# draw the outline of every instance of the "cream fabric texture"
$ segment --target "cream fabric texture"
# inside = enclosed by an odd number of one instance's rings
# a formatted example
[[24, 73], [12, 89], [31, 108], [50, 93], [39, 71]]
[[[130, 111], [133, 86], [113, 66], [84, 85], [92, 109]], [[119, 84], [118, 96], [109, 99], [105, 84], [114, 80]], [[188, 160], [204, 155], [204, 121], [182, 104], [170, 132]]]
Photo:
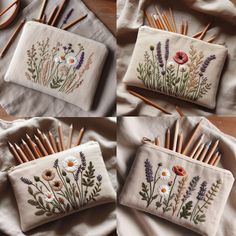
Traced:
[[224, 64], [227, 53], [227, 49], [221, 45], [211, 44], [202, 41], [178, 34], [155, 29], [145, 26], [140, 27], [132, 57], [123, 81], [128, 85], [131, 85], [156, 91], [207, 107], [212, 109], [215, 108], [216, 102], [216, 96], [220, 77]]
[[[16, 162], [12, 155], [8, 150], [7, 141], [18, 142], [27, 133], [30, 137], [36, 132], [36, 128], [40, 128], [43, 132], [47, 132], [49, 129], [55, 135], [57, 135], [57, 131], [58, 119], [50, 118], [34, 118], [27, 120], [19, 120], [11, 122], [0, 121], [0, 196], [0, 234], [10, 236], [22, 236], [26, 235], [37, 236], [56, 236], [59, 234], [68, 235], [101, 236], [108, 235], [116, 229], [116, 222], [115, 203], [109, 203], [94, 207], [68, 216], [38, 227], [26, 233], [22, 232], [20, 225], [20, 217], [14, 194], [8, 177], [7, 172], [11, 166], [15, 166]], [[84, 126], [86, 127], [86, 131], [82, 140], [82, 143], [92, 140], [96, 140], [99, 142], [108, 174], [114, 189], [117, 189], [116, 172], [116, 135], [115, 131], [116, 121], [115, 119], [98, 118], [94, 119], [80, 118], [66, 118], [60, 119], [65, 137], [67, 137], [70, 125], [73, 124], [74, 130], [73, 140], [72, 143], [76, 143], [80, 129]]]
[[[117, 171], [119, 188], [118, 189], [118, 199], [135, 159], [136, 153], [142, 142], [143, 137], [146, 137], [152, 140], [158, 136], [161, 138], [161, 146], [164, 146], [164, 139], [167, 128], [171, 128], [171, 132], [174, 132], [175, 122], [178, 117], [126, 117], [120, 119], [118, 125], [118, 141], [117, 156], [118, 160]], [[119, 236], [133, 235], [140, 236], [144, 235], [149, 236], [155, 235], [156, 236], [170, 235], [181, 236], [196, 236], [200, 234], [193, 231], [156, 216], [141, 211], [126, 207], [122, 205], [118, 205], [117, 210], [117, 231]], [[223, 133], [213, 125], [207, 119], [199, 117], [186, 117], [180, 119], [180, 128], [179, 132], [183, 133], [184, 140], [188, 140], [191, 133], [188, 131], [193, 129], [200, 120], [201, 122], [201, 126], [198, 135], [205, 134], [205, 141], [220, 139], [219, 145], [219, 149], [222, 154], [222, 158], [218, 166], [219, 167], [230, 171], [235, 179], [236, 173], [236, 139]], [[216, 234], [218, 236], [235, 236], [236, 226], [233, 220], [236, 216], [235, 198], [236, 188], [235, 181], [225, 206]], [[141, 161], [143, 166], [142, 171], [144, 171], [144, 162], [148, 156], [144, 156]], [[152, 165], [158, 164], [158, 158]], [[144, 172], [139, 172], [140, 177], [143, 176]], [[138, 196], [133, 191], [132, 195]], [[141, 186], [141, 181], [138, 182], [139, 186]], [[200, 176], [203, 173], [199, 172]]]
[[[212, 236], [216, 234], [218, 225], [228, 197], [234, 181], [232, 174], [224, 169], [216, 168], [166, 149], [159, 147], [158, 148], [151, 144], [144, 144], [138, 151], [130, 172], [128, 176], [120, 197], [120, 203], [129, 207], [134, 208], [153, 214], [190, 229], [203, 235]], [[144, 184], [148, 190], [144, 192], [142, 186]], [[187, 212], [184, 211], [189, 204], [190, 207]], [[169, 181], [172, 181], [171, 187], [168, 185]]]
[[[51, 155], [41, 159], [20, 165], [9, 171], [9, 177], [14, 190], [15, 196], [17, 202], [21, 220], [21, 227], [23, 232], [27, 231], [38, 226], [63, 217], [81, 210], [115, 201], [115, 192], [108, 176], [99, 145], [95, 142], [89, 142], [82, 145], [62, 152]], [[62, 191], [66, 192], [65, 190], [77, 182], [80, 187], [79, 189], [75, 188], [78, 194], [83, 191], [83, 202], [74, 209], [66, 197], [59, 195], [61, 191], [53, 191], [53, 188], [49, 187], [53, 185], [53, 180], [45, 181], [42, 177], [44, 171], [53, 169], [53, 173], [61, 173], [63, 169], [67, 175], [63, 177], [61, 174], [56, 174], [54, 180], [64, 181]], [[63, 163], [68, 158], [72, 158], [76, 161], [81, 162], [80, 152], [84, 153], [86, 166], [83, 172], [83, 177], [86, 181], [85, 171], [88, 171], [88, 167], [90, 162], [92, 163], [94, 169], [93, 178], [89, 178], [87, 182], [89, 185], [90, 181], [94, 182], [92, 186], [87, 188], [84, 185], [82, 191], [81, 184], [81, 172], [79, 173], [77, 181], [75, 179], [76, 171], [72, 172], [67, 171]], [[41, 206], [40, 210], [47, 206], [49, 206], [51, 215], [47, 216], [46, 214], [36, 215], [39, 211], [36, 206], [28, 203], [30, 199], [35, 203], [39, 202], [39, 206], [43, 203], [43, 208]], [[32, 189], [34, 194], [40, 191], [36, 187], [31, 184], [26, 184], [21, 181], [22, 177], [33, 182], [34, 185], [42, 186], [43, 191], [38, 194], [35, 198], [28, 191], [28, 186]], [[43, 194], [47, 194], [56, 196], [53, 203], [47, 205], [47, 197]], [[55, 210], [56, 214], [52, 212], [53, 204], [61, 206], [61, 214], [58, 209]], [[40, 177], [38, 178], [46, 184], [44, 185], [34, 180], [34, 176]], [[63, 199], [65, 204], [60, 204], [57, 199], [60, 197]], [[97, 194], [88, 201], [87, 200], [93, 193], [94, 190]], [[96, 184], [99, 184], [100, 191], [95, 190]], [[66, 177], [70, 178], [70, 183], [65, 182]], [[56, 159], [58, 162], [58, 167], [54, 167]], [[78, 196], [75, 201], [79, 205], [79, 197]], [[64, 209], [66, 205], [70, 206], [68, 210]], [[38, 199], [41, 195], [42, 202]], [[79, 165], [83, 166], [83, 162]], [[84, 191], [88, 191], [86, 195]], [[72, 196], [76, 196], [75, 192]], [[102, 178], [98, 180], [95, 178]]]
[[[57, 29], [57, 28], [34, 22], [28, 22], [24, 27], [21, 37], [5, 77], [5, 81], [10, 81], [48, 94], [73, 104], [87, 111], [91, 107], [96, 89], [107, 55], [108, 51], [105, 45], [65, 31]], [[99, 56], [99, 60], [95, 59]]]
[[139, 99], [128, 93], [124, 84], [123, 79], [127, 71], [128, 66], [130, 62], [137, 36], [138, 30], [143, 24], [148, 25], [148, 23], [144, 18], [143, 10], [146, 6], [150, 13], [156, 14], [154, 5], [157, 5], [160, 10], [168, 10], [170, 6], [173, 10], [179, 32], [182, 20], [187, 20], [189, 24], [188, 36], [191, 36], [200, 31], [210, 22], [214, 22], [211, 29], [207, 33], [204, 40], [206, 41], [214, 35], [218, 35], [214, 43], [226, 46], [228, 50], [228, 56], [222, 74], [217, 96], [216, 107], [214, 110], [204, 109], [198, 106], [160, 94], [156, 94], [147, 90], [135, 89], [146, 97], [164, 107], [174, 114], [176, 114], [175, 105], [180, 106], [184, 111], [186, 115], [192, 115], [227, 114], [235, 114], [236, 108], [235, 89], [236, 85], [235, 76], [236, 72], [235, 59], [235, 37], [236, 33], [234, 25], [235, 23], [236, 7], [231, 0], [220, 0], [206, 1], [198, 0], [174, 1], [170, 0], [164, 1], [157, 1], [153, 2], [148, 0], [141, 0], [137, 1], [129, 0], [125, 1], [119, 0], [117, 28], [117, 41], [118, 43], [117, 56], [118, 100], [117, 113], [119, 116], [130, 115], [136, 115], [155, 116], [163, 114], [153, 107], [147, 105]]

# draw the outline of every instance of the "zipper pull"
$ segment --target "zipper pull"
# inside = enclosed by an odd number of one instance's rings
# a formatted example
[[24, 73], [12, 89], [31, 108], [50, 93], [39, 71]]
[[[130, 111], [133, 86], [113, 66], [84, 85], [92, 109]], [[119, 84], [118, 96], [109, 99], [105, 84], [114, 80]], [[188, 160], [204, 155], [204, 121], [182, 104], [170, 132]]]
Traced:
[[142, 142], [145, 143], [152, 143], [153, 145], [153, 141], [146, 137], [143, 137]]

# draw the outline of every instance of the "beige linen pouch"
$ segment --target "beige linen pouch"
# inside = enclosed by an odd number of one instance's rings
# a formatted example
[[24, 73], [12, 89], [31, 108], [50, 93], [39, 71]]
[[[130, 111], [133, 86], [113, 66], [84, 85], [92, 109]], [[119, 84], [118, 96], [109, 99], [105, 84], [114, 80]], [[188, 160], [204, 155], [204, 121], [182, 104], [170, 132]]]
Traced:
[[214, 109], [216, 105], [216, 98], [220, 77], [225, 61], [227, 53], [226, 47], [220, 45], [208, 43], [197, 39], [175, 33], [164, 31], [144, 26], [139, 28], [139, 30], [137, 39], [131, 60], [123, 81], [128, 85], [139, 87], [158, 92], [197, 104], [212, 109]]
[[194, 231], [202, 235], [213, 236], [216, 234], [222, 213], [234, 181], [234, 178], [230, 171], [219, 168], [203, 163], [167, 149], [147, 143], [140, 147], [119, 198], [120, 204], [153, 214]]
[[8, 172], [9, 179], [13, 188], [19, 211], [22, 231], [25, 232], [38, 226], [63, 217], [82, 210], [107, 203], [115, 201], [116, 195], [110, 180], [104, 163], [98, 142], [91, 141], [87, 143], [58, 153], [57, 153], [14, 167]]
[[36, 22], [28, 22], [24, 27], [23, 31], [5, 77], [5, 81], [9, 81], [50, 95], [75, 105], [85, 110], [90, 110], [96, 90], [108, 52], [106, 46], [100, 43], [83, 37], [54, 27]]

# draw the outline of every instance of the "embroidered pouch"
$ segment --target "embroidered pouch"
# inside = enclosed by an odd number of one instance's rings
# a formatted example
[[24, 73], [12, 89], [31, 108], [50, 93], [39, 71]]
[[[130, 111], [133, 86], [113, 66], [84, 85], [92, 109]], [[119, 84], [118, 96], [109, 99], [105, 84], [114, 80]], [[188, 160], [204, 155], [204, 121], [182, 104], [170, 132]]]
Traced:
[[128, 69], [124, 78], [124, 82], [128, 85], [135, 86], [155, 91], [184, 100], [198, 104], [205, 107], [213, 109], [216, 105], [216, 96], [221, 73], [227, 54], [227, 50], [224, 46], [207, 43], [203, 41], [175, 33], [155, 29], [144, 26], [139, 29], [137, 40]]
[[70, 214], [95, 206], [115, 201], [116, 195], [108, 175], [102, 156], [100, 148], [98, 143], [92, 141], [85, 144], [69, 149], [65, 151], [44, 157], [15, 167], [9, 171], [8, 175], [13, 188], [20, 215], [21, 227], [24, 232], [43, 224], [63, 217]]
[[147, 143], [142, 146], [138, 152], [120, 196], [120, 203], [129, 207], [133, 208], [153, 214], [190, 229], [203, 235], [214, 236], [217, 230], [223, 210], [234, 181], [233, 175], [229, 171], [206, 164], [170, 150]]
[[24, 27], [22, 34], [7, 72], [4, 79], [53, 96], [75, 105], [85, 110], [89, 110], [92, 104], [97, 85], [108, 53], [106, 46], [100, 43], [54, 27], [34, 22], [28, 22]]

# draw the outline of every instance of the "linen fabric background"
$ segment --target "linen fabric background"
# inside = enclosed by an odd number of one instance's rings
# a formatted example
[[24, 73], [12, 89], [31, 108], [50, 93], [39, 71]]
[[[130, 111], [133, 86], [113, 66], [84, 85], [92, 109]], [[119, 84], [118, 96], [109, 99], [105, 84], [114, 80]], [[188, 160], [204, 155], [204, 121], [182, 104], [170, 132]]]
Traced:
[[223, 0], [204, 1], [198, 0], [182, 0], [178, 1], [170, 0], [165, 1], [161, 0], [159, 1], [141, 0], [137, 1], [131, 0], [118, 0], [118, 5], [117, 38], [118, 43], [117, 54], [117, 67], [118, 89], [117, 95], [118, 99], [117, 113], [119, 116], [132, 115], [137, 115], [154, 116], [162, 114], [159, 110], [147, 105], [139, 99], [128, 93], [122, 81], [129, 65], [136, 40], [139, 27], [144, 24], [144, 19], [143, 10], [147, 6], [150, 13], [155, 13], [154, 4], [157, 4], [159, 8], [168, 10], [169, 7], [172, 7], [179, 30], [182, 20], [187, 20], [189, 24], [189, 31], [188, 35], [193, 35], [201, 30], [210, 22], [214, 22], [212, 28], [206, 33], [205, 40], [217, 34], [217, 38], [214, 43], [226, 46], [228, 50], [228, 56], [221, 78], [217, 95], [217, 104], [214, 110], [205, 109], [195, 105], [146, 90], [134, 89], [143, 95], [156, 102], [163, 107], [167, 108], [171, 112], [176, 113], [175, 106], [177, 105], [182, 108], [186, 115], [232, 114], [236, 114], [236, 99], [235, 95], [236, 85], [235, 77], [236, 71], [236, 48], [235, 44], [236, 36], [235, 22], [236, 14], [236, 8], [235, 1]]
[[[200, 53], [202, 52], [204, 56], [202, 60], [203, 62], [211, 56], [215, 56], [215, 59], [210, 62], [202, 78], [197, 74], [196, 79], [200, 82], [204, 78], [208, 78], [206, 83], [211, 84], [210, 89], [206, 89], [205, 93], [195, 101], [187, 98], [186, 100], [209, 108], [214, 110], [216, 103], [216, 96], [220, 77], [228, 50], [224, 47], [219, 45], [209, 44], [198, 40], [164, 31], [160, 31], [152, 28], [143, 26], [144, 27], [140, 27], [136, 43], [131, 60], [123, 81], [128, 85], [131, 85], [143, 88], [156, 90], [154, 86], [147, 87], [147, 85], [144, 85], [144, 81], [137, 77], [142, 75], [136, 71], [140, 69], [139, 64], [144, 64], [145, 52], [147, 52], [150, 57], [150, 61], [152, 58], [150, 51], [150, 46], [154, 46], [154, 55], [157, 56], [157, 43], [161, 42], [160, 52], [163, 63], [167, 63], [163, 70], [167, 73], [168, 63], [174, 63], [173, 57], [175, 57], [176, 52], [183, 52], [188, 54], [188, 61], [185, 63], [189, 64], [189, 67], [195, 65], [196, 62], [191, 62], [191, 53], [196, 49], [195, 57], [200, 59]], [[179, 68], [173, 64], [174, 70], [176, 72], [176, 67], [181, 69], [181, 66], [185, 71], [185, 73], [175, 72], [178, 78], [178, 73], [182, 81], [188, 70], [190, 75], [190, 70], [185, 64], [180, 66]], [[190, 93], [183, 96], [180, 89], [174, 96], [184, 100], [186, 95], [193, 95]], [[169, 40], [168, 53], [168, 58], [166, 61], [166, 40]], [[198, 69], [199, 73], [203, 63], [200, 64]], [[190, 46], [195, 48], [190, 52]], [[166, 90], [161, 93], [168, 93]], [[163, 78], [167, 81], [167, 76]], [[152, 66], [152, 62], [148, 63]], [[186, 83], [185, 90], [188, 85]], [[141, 67], [145, 69], [145, 66]], [[181, 85], [179, 87], [181, 90]]]
[[[120, 203], [129, 207], [150, 213], [166, 219], [182, 226], [204, 235], [214, 236], [217, 230], [223, 210], [231, 189], [234, 179], [231, 173], [223, 169], [213, 167], [187, 157], [183, 155], [179, 155], [162, 148], [156, 148], [149, 144], [140, 147], [138, 151], [122, 192], [119, 198]], [[219, 187], [218, 191], [206, 210], [205, 208], [203, 212], [205, 216], [204, 222], [199, 222], [197, 224], [190, 220], [190, 215], [187, 219], [180, 217], [183, 212], [180, 207], [185, 206], [186, 203], [192, 200], [192, 209], [188, 212], [192, 213], [197, 199], [200, 186], [203, 181], [207, 182], [206, 188], [207, 192], [219, 179], [222, 183], [218, 185]], [[167, 185], [168, 181], [172, 180], [176, 177], [172, 170], [174, 166], [182, 167], [187, 173], [183, 176], [178, 176], [172, 184], [173, 186], [172, 194], [174, 193], [180, 198], [177, 205], [176, 201], [170, 200], [170, 204], [174, 204], [170, 208], [170, 210], [163, 213], [162, 208], [166, 208], [164, 204], [157, 209], [155, 203], [160, 201], [161, 196], [159, 192], [161, 187]], [[156, 183], [155, 188], [154, 192], [152, 196], [159, 195], [156, 199], [152, 201], [147, 208], [147, 202], [143, 200], [139, 193], [142, 190], [141, 183], [144, 183], [148, 185], [146, 178], [147, 173], [145, 169], [146, 160], [149, 160], [154, 172], [155, 174], [159, 163], [163, 164], [159, 168], [156, 176], [154, 180]], [[195, 178], [200, 176], [194, 191], [193, 190], [183, 206], [181, 205], [183, 197], [188, 189], [190, 183]], [[166, 169], [170, 171], [169, 179], [156, 181], [160, 176], [161, 171], [166, 171]], [[181, 195], [178, 194], [179, 187], [178, 183], [183, 183], [182, 181], [184, 181], [184, 187], [181, 191]], [[199, 201], [200, 207], [203, 205], [203, 201]], [[163, 199], [168, 199], [168, 195], [161, 198]], [[182, 180], [187, 177], [187, 181]], [[195, 211], [196, 214], [199, 211]]]
[[[0, 125], [0, 196], [0, 235], [14, 236], [17, 235], [21, 236], [26, 235], [42, 236], [50, 235], [55, 236], [59, 234], [67, 235], [103, 236], [108, 235], [116, 229], [116, 222], [115, 203], [109, 203], [76, 213], [59, 220], [37, 227], [26, 234], [21, 231], [19, 214], [14, 194], [7, 176], [7, 170], [17, 163], [9, 151], [7, 145], [7, 141], [14, 142], [18, 142], [27, 133], [30, 137], [36, 132], [36, 128], [40, 129], [44, 132], [50, 131], [55, 135], [57, 135], [57, 130], [58, 120], [53, 118], [35, 118], [27, 120], [17, 120], [13, 122], [6, 122], [1, 120]], [[104, 162], [114, 189], [117, 189], [116, 182], [116, 134], [115, 130], [116, 124], [116, 120], [112, 118], [93, 118], [89, 119], [83, 118], [64, 118], [60, 120], [65, 138], [68, 137], [68, 133], [70, 124], [73, 124], [74, 132], [72, 144], [76, 143], [79, 131], [82, 127], [86, 127], [86, 131], [82, 140], [82, 144], [90, 140], [96, 140], [100, 145]]]
[[[171, 117], [167, 118], [161, 117], [127, 117], [125, 118], [120, 118], [118, 124], [118, 131], [117, 140], [118, 144], [117, 151], [117, 155], [118, 167], [117, 165], [118, 189], [117, 198], [119, 199], [121, 192], [135, 158], [137, 150], [142, 143], [143, 136], [153, 140], [158, 136], [161, 138], [161, 146], [164, 146], [164, 139], [167, 128], [171, 127], [171, 133], [174, 132], [175, 122], [178, 117]], [[153, 235], [158, 236], [166, 235], [185, 236], [192, 235], [190, 236], [200, 235], [190, 230], [172, 223], [159, 217], [120, 205], [118, 205], [117, 212], [118, 235], [121, 236], [131, 235], [142, 236], [144, 235], [149, 236]], [[222, 154], [222, 159], [218, 166], [230, 171], [235, 179], [236, 173], [236, 139], [223, 133], [219, 130], [206, 119], [199, 117], [190, 117], [188, 118], [181, 118], [180, 123], [180, 130], [183, 134], [184, 140], [188, 140], [191, 133], [189, 130], [191, 130], [195, 127], [197, 123], [201, 121], [201, 127], [199, 131], [199, 135], [204, 133], [206, 140], [220, 140], [219, 149]], [[236, 215], [236, 207], [235, 202], [236, 186], [235, 181], [233, 186], [223, 212], [216, 235], [219, 236], [236, 236], [236, 227], [232, 220]], [[138, 175], [143, 175], [140, 171]], [[145, 162], [145, 156], [143, 160]]]
[[[46, 93], [75, 105], [87, 111], [89, 110], [92, 104], [97, 85], [99, 81], [108, 52], [106, 46], [102, 44], [69, 32], [68, 32], [42, 24], [34, 22], [27, 22], [25, 25], [21, 36], [5, 77], [5, 81], [9, 82], [13, 82], [26, 87], [37, 90], [40, 92]], [[80, 59], [83, 52], [84, 54], [83, 62], [77, 73], [78, 78], [81, 71], [85, 70], [85, 72], [79, 79], [84, 82], [79, 87], [74, 89], [71, 93], [61, 92], [60, 90], [62, 86], [56, 89], [52, 89], [51, 85], [54, 85], [53, 80], [54, 76], [49, 75], [49, 71], [56, 73], [56, 68], [58, 68], [59, 78], [61, 75], [60, 68], [64, 67], [66, 63], [55, 62], [56, 58], [62, 54], [62, 47], [68, 48], [68, 44], [72, 44], [73, 54], [67, 54], [70, 56], [78, 53], [80, 49], [78, 45], [79, 43], [83, 46], [84, 50], [78, 55]], [[37, 54], [34, 58], [38, 57], [38, 67], [40, 71], [39, 74], [38, 83], [34, 82], [32, 77], [27, 78], [26, 75], [32, 76], [28, 70], [29, 64], [28, 66], [29, 58], [33, 57], [28, 55], [27, 51], [32, 52], [32, 46], [33, 44]], [[46, 53], [40, 56], [38, 41], [41, 44], [47, 42], [47, 38], [49, 47], [44, 49], [49, 51], [50, 59], [45, 60], [44, 59]], [[61, 50], [51, 59], [50, 50], [57, 46], [58, 41], [63, 46], [57, 47]], [[54, 67], [50, 68], [44, 73], [45, 65], [49, 65], [50, 60], [53, 60]], [[85, 69], [91, 55], [93, 55], [91, 59], [92, 63], [86, 71]], [[64, 79], [69, 79], [68, 74], [72, 71], [69, 69]], [[46, 85], [46, 80], [48, 80], [52, 77], [50, 84]], [[40, 61], [44, 60], [42, 64], [42, 69], [40, 69]], [[46, 75], [42, 79], [41, 75]], [[65, 68], [72, 67], [71, 65]], [[76, 67], [77, 63], [73, 66]], [[96, 59], [98, 56], [99, 60]]]
[[[102, 43], [106, 45], [109, 51], [108, 57], [96, 91], [91, 110], [88, 112], [81, 109], [76, 106], [42, 93], [14, 84], [9, 84], [4, 81], [4, 76], [7, 70], [20, 37], [20, 33], [5, 56], [1, 59], [0, 68], [0, 104], [9, 114], [20, 117], [28, 116], [29, 117], [39, 116], [68, 117], [88, 117], [107, 116], [115, 114], [116, 86], [116, 61], [115, 57], [116, 43], [116, 39], [110, 32], [84, 4], [81, 0], [70, 0], [58, 23], [60, 27], [64, 18], [71, 8], [75, 8], [71, 18], [73, 21], [77, 16], [89, 15], [82, 21], [68, 30], [69, 31]], [[28, 21], [38, 17], [41, 1], [35, 0], [21, 0], [21, 10], [18, 18], [12, 26], [1, 31], [0, 47], [2, 48], [6, 43], [19, 23], [23, 18], [27, 18]], [[52, 0], [47, 3], [46, 14], [48, 15], [52, 12], [53, 8], [58, 4], [58, 0]], [[101, 60], [97, 56], [95, 60]]]

